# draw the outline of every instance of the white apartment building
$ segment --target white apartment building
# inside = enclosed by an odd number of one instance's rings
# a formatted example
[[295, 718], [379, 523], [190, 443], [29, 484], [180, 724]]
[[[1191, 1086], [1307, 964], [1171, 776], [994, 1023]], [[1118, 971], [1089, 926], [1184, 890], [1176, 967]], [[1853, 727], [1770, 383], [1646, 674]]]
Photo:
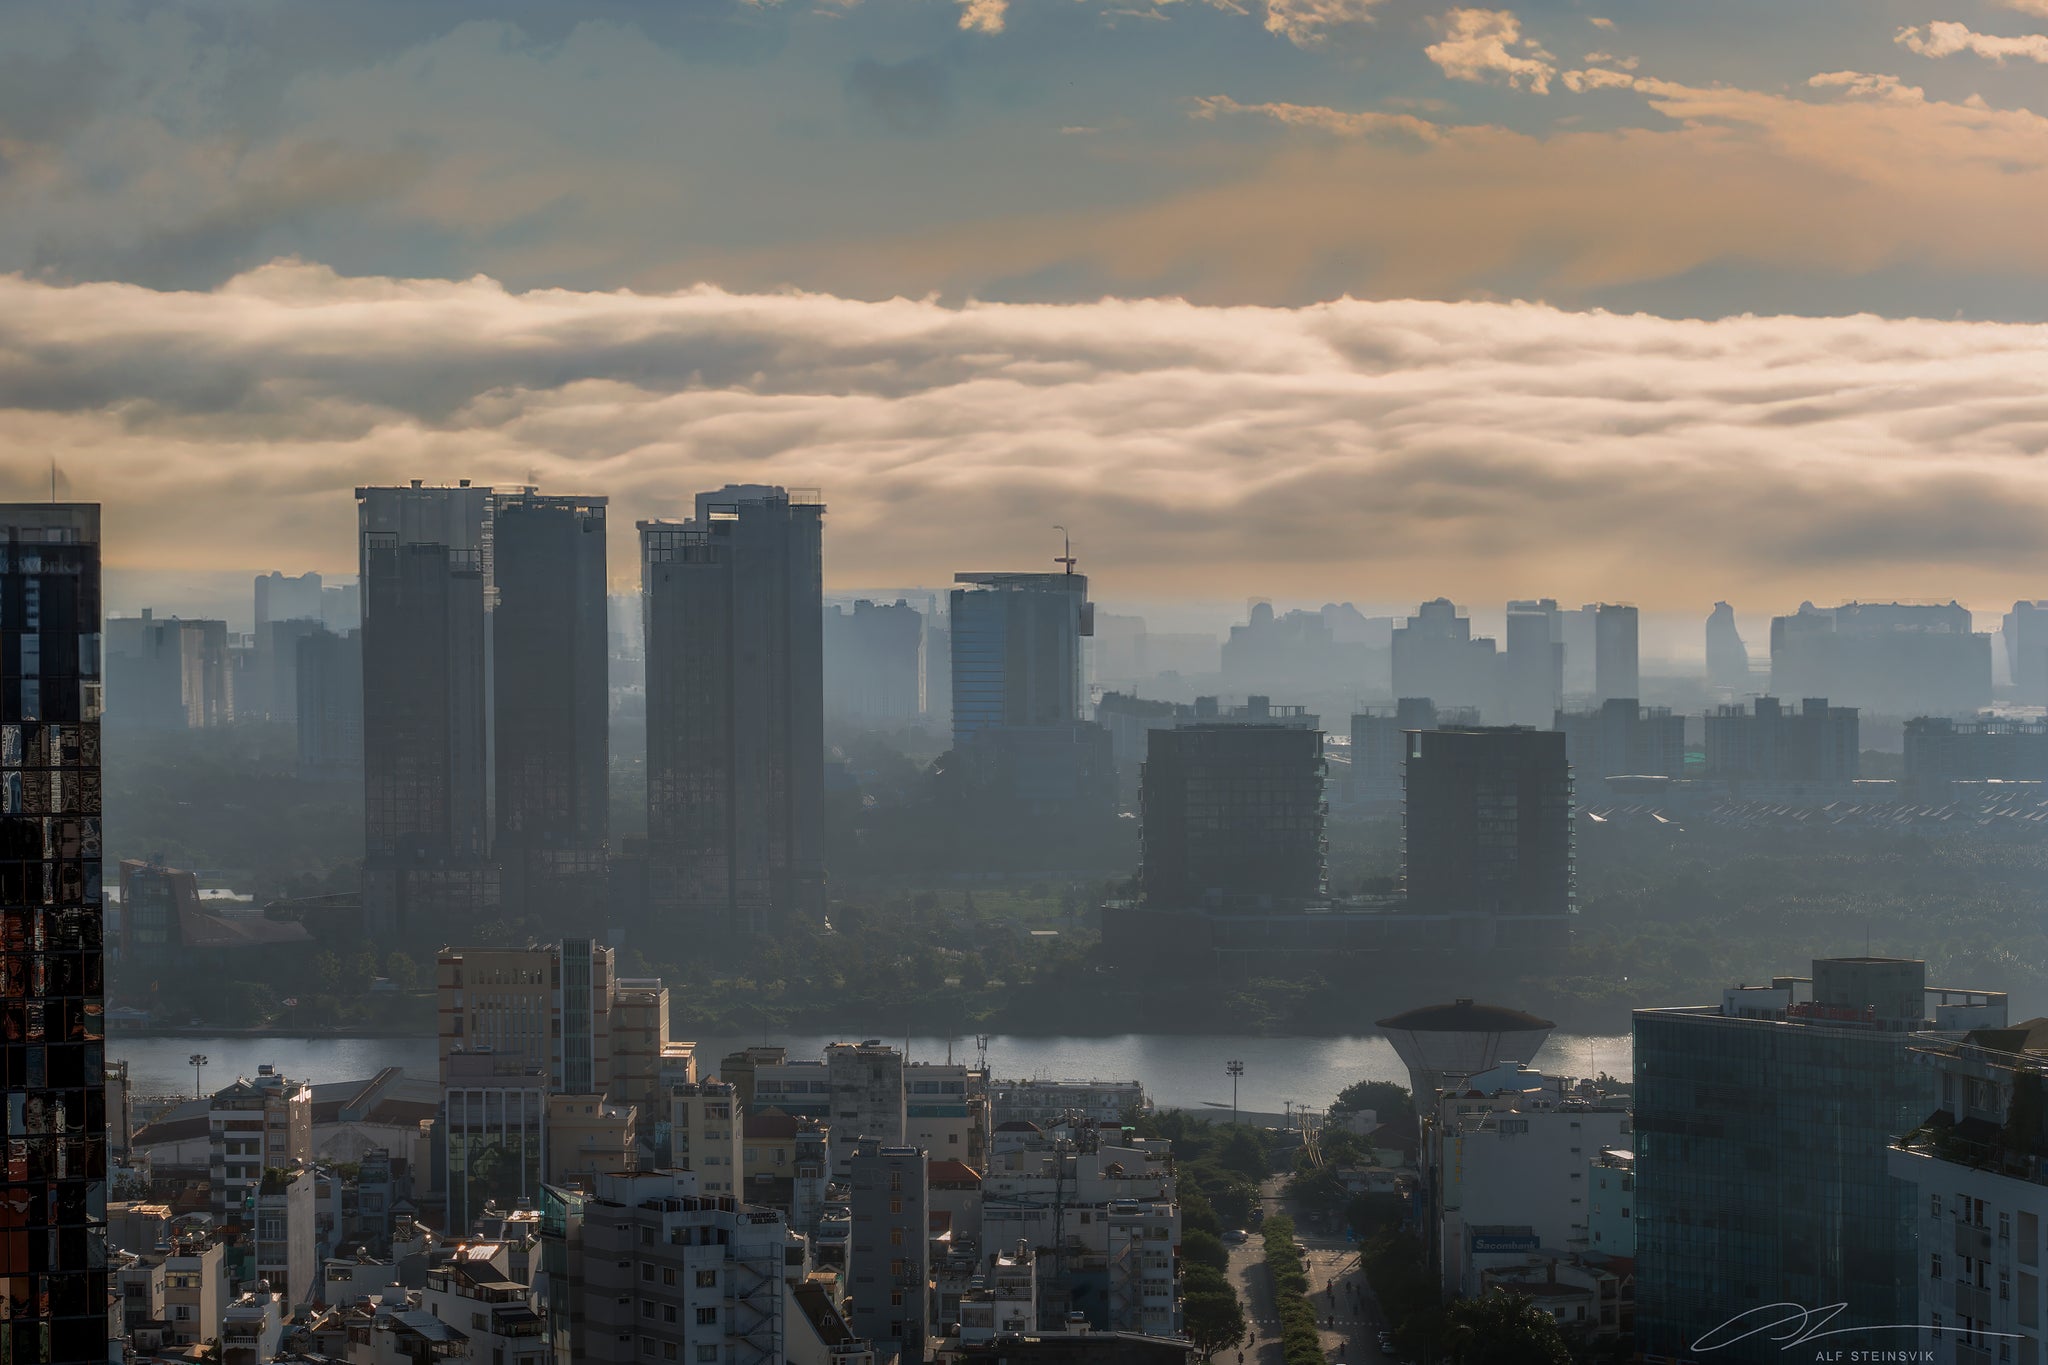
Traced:
[[785, 1353], [787, 1291], [784, 1283], [786, 1226], [779, 1213], [699, 1194], [693, 1172], [662, 1171], [598, 1176], [594, 1195], [583, 1202], [581, 1223], [584, 1323], [577, 1361], [603, 1365], [685, 1362], [689, 1365], [780, 1365]]
[[1140, 1081], [1068, 1080], [999, 1080], [988, 1083], [993, 1123], [1022, 1120], [1043, 1126], [1059, 1122], [1072, 1113], [1101, 1124], [1120, 1124], [1128, 1114], [1147, 1112], [1151, 1108]]
[[1437, 1221], [1441, 1284], [1446, 1292], [1469, 1296], [1479, 1292], [1481, 1269], [1508, 1264], [1540, 1248], [1561, 1252], [1583, 1243], [1588, 1235], [1591, 1159], [1606, 1150], [1631, 1146], [1632, 1115], [1617, 1101], [1551, 1098], [1550, 1093], [1509, 1088], [1481, 1098], [1465, 1092], [1443, 1096], [1431, 1134], [1433, 1211]]
[[1626, 1149], [1610, 1149], [1594, 1155], [1589, 1161], [1587, 1176], [1590, 1203], [1587, 1212], [1587, 1234], [1583, 1249], [1600, 1255], [1633, 1258], [1637, 1252], [1634, 1213], [1634, 1153]]
[[208, 1109], [209, 1172], [214, 1215], [244, 1217], [266, 1169], [278, 1169], [313, 1160], [311, 1087], [280, 1075], [270, 1065], [262, 1065], [254, 1078], [244, 1077], [213, 1094]]
[[1107, 1209], [1106, 1236], [1108, 1271], [1109, 1330], [1163, 1338], [1177, 1336], [1181, 1329], [1176, 1258], [1181, 1228], [1178, 1204], [1131, 1201], [1113, 1201]]
[[2041, 1098], [2048, 1085], [2048, 1025], [2038, 1020], [2009, 1029], [1981, 1030], [1960, 1041], [1927, 1040], [1911, 1049], [1912, 1060], [1940, 1072], [1940, 1107], [1921, 1127], [1895, 1144], [1888, 1155], [1889, 1174], [1918, 1187], [1918, 1321], [1931, 1329], [1902, 1344], [1929, 1351], [1940, 1365], [2040, 1365], [2044, 1332], [2042, 1234], [2048, 1215], [2048, 1110]]
[[985, 1072], [966, 1063], [912, 1063], [907, 1069], [905, 1084], [906, 1144], [924, 1148], [934, 1160], [958, 1160], [978, 1169], [985, 1163], [989, 1125]]

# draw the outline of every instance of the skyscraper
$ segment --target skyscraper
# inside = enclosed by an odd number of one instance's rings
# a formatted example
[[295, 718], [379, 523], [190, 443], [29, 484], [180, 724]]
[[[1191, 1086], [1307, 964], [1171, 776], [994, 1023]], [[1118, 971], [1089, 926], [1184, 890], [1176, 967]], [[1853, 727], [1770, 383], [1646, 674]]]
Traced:
[[299, 777], [312, 780], [360, 780], [363, 769], [363, 673], [360, 630], [338, 635], [323, 628], [297, 638], [294, 663]]
[[1396, 697], [1430, 697], [1439, 707], [1475, 707], [1488, 719], [1501, 715], [1503, 668], [1494, 639], [1473, 636], [1470, 618], [1446, 597], [1423, 602], [1416, 613], [1391, 631], [1391, 663], [1393, 687]]
[[0, 1169], [0, 1359], [11, 1363], [104, 1362], [108, 1353], [108, 1279], [105, 1244], [106, 1139], [100, 846], [101, 562], [97, 504], [0, 505], [0, 976], [0, 1093], [4, 1093], [8, 1161]]
[[985, 731], [1071, 724], [1081, 718], [1084, 698], [1080, 639], [1093, 634], [1093, 604], [1087, 600], [1087, 576], [1078, 574], [977, 572], [956, 574], [951, 600], [952, 722], [955, 749], [962, 748]]
[[1618, 698], [1636, 699], [1641, 697], [1639, 663], [1639, 612], [1633, 605], [1600, 604], [1595, 609], [1595, 704]]
[[1143, 857], [1141, 880], [1147, 903], [1157, 908], [1297, 909], [1326, 895], [1322, 733], [1305, 725], [1216, 723], [1150, 730], [1142, 775]]
[[605, 499], [543, 495], [530, 489], [496, 496], [494, 538], [498, 602], [492, 623], [496, 854], [508, 913], [580, 923], [602, 909], [609, 809]]
[[814, 492], [730, 485], [717, 493], [699, 495], [693, 520], [639, 522], [646, 621], [649, 898], [657, 909], [678, 909], [708, 924], [759, 932], [784, 915], [821, 909], [823, 740], [821, 503]]
[[1545, 727], [1562, 704], [1564, 685], [1563, 623], [1554, 598], [1531, 601], [1512, 601], [1508, 604], [1505, 637], [1505, 696], [1507, 721], [1511, 724]]
[[862, 724], [899, 724], [917, 719], [923, 713], [922, 674], [925, 629], [923, 617], [900, 597], [893, 605], [860, 599], [849, 610], [834, 604], [824, 617], [825, 700], [828, 711], [837, 719]]
[[952, 725], [955, 761], [949, 767], [961, 799], [974, 804], [983, 819], [1027, 817], [1030, 837], [1066, 837], [1049, 833], [1060, 821], [1113, 808], [1116, 779], [1108, 731], [1082, 717], [1086, 697], [1081, 640], [1093, 634], [1093, 604], [1087, 600], [1087, 578], [1076, 573], [957, 573], [950, 599], [950, 634]]
[[426, 487], [416, 480], [409, 486], [359, 488], [366, 842], [364, 913], [372, 934], [427, 933], [438, 918], [472, 916], [497, 902], [496, 872], [489, 861], [487, 614], [494, 599], [492, 493], [485, 487]]
[[1418, 911], [1471, 919], [1475, 945], [1558, 942], [1567, 934], [1574, 901], [1572, 776], [1566, 758], [1566, 736], [1560, 732], [1480, 728], [1427, 730], [1410, 733], [1405, 773], [1404, 874], [1410, 904]]
[[1738, 630], [1733, 609], [1726, 601], [1717, 602], [1706, 624], [1705, 635], [1706, 658], [1709, 682], [1714, 687], [1727, 689], [1738, 695], [1748, 690], [1750, 685], [1748, 652]]
[[[1952, 1337], [1893, 1327], [1939, 1321], [1918, 1316], [1916, 1259], [1953, 1253], [1991, 1258], [1967, 1228], [1943, 1229], [1947, 1244], [1915, 1244], [1922, 1196], [1891, 1168], [1889, 1145], [1936, 1108], [1938, 1076], [1908, 1054], [1918, 1031], [2004, 1027], [2008, 1000], [2001, 992], [1927, 986], [1923, 962], [1854, 956], [1813, 960], [1811, 977], [1773, 976], [1770, 984], [1724, 988], [1719, 1006], [1636, 1010], [1634, 1014], [1636, 1348], [1666, 1358], [1781, 1360], [1795, 1355], [1759, 1334], [1710, 1354], [1692, 1347], [1714, 1328], [1770, 1304], [1818, 1305], [1845, 1345], [1889, 1348], [1940, 1345], [1943, 1359], [1992, 1360], [1992, 1352], [1948, 1355]], [[1865, 1350], [1865, 1359], [1914, 1358]]]

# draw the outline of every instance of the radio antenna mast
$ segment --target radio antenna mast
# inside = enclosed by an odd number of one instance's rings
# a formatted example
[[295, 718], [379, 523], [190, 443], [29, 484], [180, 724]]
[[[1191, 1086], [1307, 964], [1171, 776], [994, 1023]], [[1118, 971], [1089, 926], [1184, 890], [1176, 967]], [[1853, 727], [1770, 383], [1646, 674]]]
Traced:
[[1053, 528], [1063, 532], [1063, 555], [1055, 558], [1055, 562], [1065, 565], [1065, 574], [1072, 575], [1077, 561], [1071, 553], [1071, 538], [1064, 526], [1056, 524]]

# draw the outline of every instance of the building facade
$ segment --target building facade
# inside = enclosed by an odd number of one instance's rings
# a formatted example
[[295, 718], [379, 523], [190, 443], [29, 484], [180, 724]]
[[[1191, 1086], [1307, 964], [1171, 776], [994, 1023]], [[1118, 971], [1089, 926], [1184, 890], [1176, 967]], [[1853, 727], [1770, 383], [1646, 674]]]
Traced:
[[2039, 1365], [2044, 1334], [2043, 1225], [2048, 1222], [2048, 1180], [2044, 1180], [2044, 1157], [2048, 1157], [2048, 1107], [2041, 1101], [2048, 1078], [2048, 1038], [2037, 1019], [2014, 1029], [1974, 1031], [1960, 1039], [1924, 1040], [1911, 1048], [1911, 1059], [1934, 1078], [1937, 1105], [1919, 1126], [1894, 1142], [1887, 1158], [1891, 1175], [1912, 1189], [1918, 1244], [1915, 1268], [1918, 1310], [1911, 1321], [1933, 1330], [1885, 1345], [1923, 1347], [1939, 1365], [1976, 1365], [1987, 1360]]
[[1562, 733], [1483, 728], [1411, 732], [1405, 770], [1403, 877], [1411, 907], [1421, 913], [1466, 917], [1491, 931], [1482, 937], [1493, 942], [1555, 943], [1567, 935], [1574, 910], [1574, 852], [1573, 787]]
[[848, 1263], [851, 1326], [857, 1336], [873, 1342], [878, 1360], [923, 1361], [931, 1328], [931, 1271], [928, 1211], [928, 1155], [919, 1147], [886, 1144], [875, 1137], [862, 1137], [850, 1164], [852, 1229]]
[[1557, 712], [1551, 726], [1566, 735], [1566, 755], [1578, 782], [1583, 784], [1617, 776], [1661, 776], [1679, 780], [1685, 776], [1685, 717], [1663, 707], [1641, 707], [1632, 696], [1606, 700], [1594, 711], [1577, 713]]
[[1635, 699], [1641, 696], [1639, 661], [1639, 615], [1636, 606], [1624, 604], [1598, 604], [1594, 609], [1595, 655], [1595, 703], [1602, 704], [1618, 698]]
[[581, 1336], [561, 1358], [604, 1365], [681, 1361], [706, 1365], [781, 1365], [787, 1349], [786, 1295], [783, 1281], [787, 1227], [778, 1213], [699, 1194], [690, 1173], [667, 1171], [601, 1176], [592, 1195], [582, 1200], [573, 1226], [564, 1200], [564, 1242], [573, 1242], [582, 1282], [566, 1286], [581, 1305]]
[[1748, 1309], [1776, 1302], [1845, 1307], [1830, 1326], [1847, 1330], [1913, 1321], [1917, 1309], [1917, 1198], [1887, 1167], [1888, 1146], [1934, 1110], [1935, 1078], [1907, 1056], [1914, 1033], [1925, 1029], [2003, 1025], [2005, 998], [1999, 993], [1925, 988], [1924, 965], [1908, 959], [1817, 959], [1810, 978], [1776, 977], [1770, 985], [1727, 990], [1719, 1007], [1637, 1010], [1634, 1017], [1635, 1140], [1634, 1221], [1637, 1240], [1637, 1346], [1648, 1353], [1682, 1357], [1707, 1332]]
[[646, 617], [648, 824], [652, 902], [693, 917], [706, 926], [742, 932], [763, 932], [782, 917], [822, 910], [823, 688], [821, 531], [824, 509], [813, 492], [731, 486], [697, 498], [697, 516], [689, 522], [648, 521], [639, 524]]
[[496, 870], [489, 860], [488, 614], [494, 602], [491, 490], [463, 485], [430, 488], [415, 480], [410, 486], [358, 488], [361, 601], [366, 845], [363, 895], [365, 920], [373, 934], [411, 937], [476, 917], [499, 902]]
[[827, 714], [848, 723], [864, 725], [902, 724], [914, 721], [924, 713], [923, 684], [925, 623], [922, 615], [903, 598], [889, 604], [860, 599], [849, 608], [834, 604], [824, 615], [824, 695]]
[[1326, 829], [1321, 731], [1278, 724], [1199, 724], [1150, 731], [1141, 787], [1143, 856], [1140, 880], [1147, 903], [1160, 908], [1293, 908], [1320, 901], [1327, 896]]
[[270, 1065], [262, 1065], [255, 1077], [243, 1077], [213, 1094], [208, 1109], [209, 1169], [213, 1208], [216, 1216], [243, 1215], [263, 1181], [266, 1172], [311, 1163], [313, 1156], [311, 1087], [280, 1075]]
[[495, 496], [494, 522], [497, 603], [492, 632], [496, 850], [509, 914], [534, 914], [553, 923], [577, 923], [602, 910], [609, 835], [609, 719], [605, 498], [542, 495], [532, 488]]
[[11, 1226], [0, 1240], [0, 1359], [32, 1365], [107, 1360], [108, 1305], [101, 855], [101, 544], [97, 504], [0, 505], [0, 951], [5, 1029], [0, 1034], [0, 1102], [5, 1102], [9, 1160], [0, 1171], [0, 1204]]
[[1706, 776], [1727, 781], [1753, 780], [1769, 783], [1841, 784], [1856, 780], [1860, 769], [1859, 718], [1856, 708], [1830, 705], [1826, 697], [1808, 697], [1793, 711], [1775, 697], [1757, 697], [1750, 711], [1739, 705], [1721, 706], [1704, 718]]

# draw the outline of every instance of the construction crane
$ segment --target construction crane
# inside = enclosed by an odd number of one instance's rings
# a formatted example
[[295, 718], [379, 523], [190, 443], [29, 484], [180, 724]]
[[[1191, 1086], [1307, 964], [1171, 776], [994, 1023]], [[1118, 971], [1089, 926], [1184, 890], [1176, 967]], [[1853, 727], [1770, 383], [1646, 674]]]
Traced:
[[1077, 561], [1071, 552], [1071, 538], [1064, 526], [1056, 525], [1052, 528], [1063, 532], [1063, 555], [1055, 558], [1055, 562], [1065, 565], [1065, 574], [1072, 575]]

